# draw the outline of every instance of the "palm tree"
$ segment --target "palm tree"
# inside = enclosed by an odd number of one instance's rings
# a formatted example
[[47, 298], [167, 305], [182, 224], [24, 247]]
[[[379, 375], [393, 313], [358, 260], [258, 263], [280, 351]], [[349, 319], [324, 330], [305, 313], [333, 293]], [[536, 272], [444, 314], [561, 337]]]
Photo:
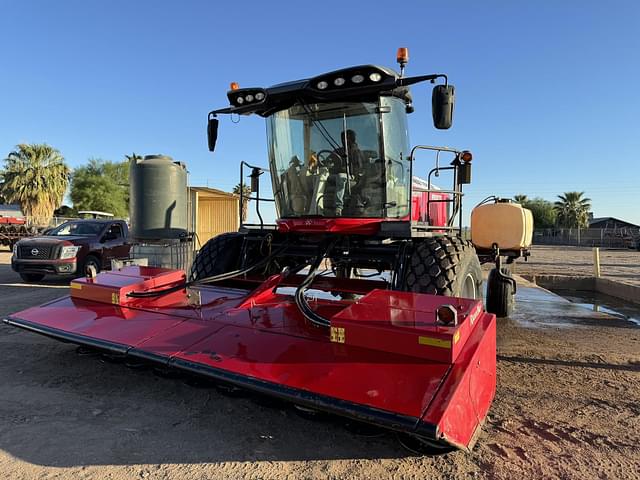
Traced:
[[33, 217], [35, 223], [48, 223], [55, 209], [60, 206], [69, 183], [70, 169], [65, 163], [64, 159], [58, 150], [46, 144], [18, 144], [15, 151], [9, 153], [4, 162], [4, 167], [1, 174], [3, 178], [0, 193], [11, 203], [18, 203], [24, 215]]
[[125, 154], [126, 161], [130, 162], [133, 161], [142, 160], [143, 157], [139, 155], [138, 155], [134, 152], [133, 151], [132, 155], [127, 155]]
[[250, 199], [249, 198], [251, 194], [251, 188], [244, 184], [237, 184], [233, 189], [233, 193], [239, 196], [242, 190], [243, 194], [243, 204], [241, 205], [242, 213], [242, 222], [246, 221], [248, 213], [248, 207]]
[[528, 200], [528, 199], [527, 195], [523, 194], [518, 194], [513, 197], [514, 201], [522, 205], [524, 205]]
[[559, 201], [554, 202], [554, 208], [557, 213], [557, 222], [559, 226], [570, 228], [584, 228], [588, 227], [589, 212], [591, 208], [591, 199], [582, 197], [585, 192], [565, 192], [564, 195], [558, 195]]

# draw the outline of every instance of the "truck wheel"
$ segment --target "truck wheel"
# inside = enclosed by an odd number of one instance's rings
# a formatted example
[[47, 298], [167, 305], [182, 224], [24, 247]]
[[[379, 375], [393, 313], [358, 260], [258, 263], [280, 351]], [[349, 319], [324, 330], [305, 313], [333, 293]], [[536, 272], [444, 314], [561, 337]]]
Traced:
[[96, 273], [99, 273], [101, 269], [101, 264], [99, 260], [96, 256], [92, 255], [88, 255], [85, 259], [80, 269], [77, 273], [81, 276], [86, 275], [87, 267], [91, 266], [95, 267]]
[[426, 239], [415, 243], [413, 251], [408, 260], [402, 289], [411, 292], [477, 299], [482, 297], [482, 273], [479, 261], [474, 248], [469, 241], [454, 237], [441, 236]]
[[191, 268], [190, 279], [195, 280], [201, 279], [235, 270], [238, 266], [244, 239], [244, 234], [236, 232], [225, 233], [212, 238], [198, 251]]
[[[498, 317], [507, 317], [514, 311], [514, 295], [513, 286], [511, 282], [506, 281], [498, 276], [496, 269], [494, 267], [489, 274], [487, 283], [486, 300], [486, 311], [494, 314]], [[501, 272], [506, 275], [510, 276], [510, 272], [508, 268], [502, 266]]]
[[28, 283], [41, 281], [45, 276], [45, 274], [27, 273], [21, 273], [20, 276], [21, 277], [23, 281]]

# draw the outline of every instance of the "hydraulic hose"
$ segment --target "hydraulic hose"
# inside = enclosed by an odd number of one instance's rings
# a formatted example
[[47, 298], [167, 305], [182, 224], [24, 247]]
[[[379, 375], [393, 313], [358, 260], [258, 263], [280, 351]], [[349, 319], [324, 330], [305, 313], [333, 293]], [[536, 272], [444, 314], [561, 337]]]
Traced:
[[326, 328], [330, 327], [330, 320], [325, 318], [313, 311], [306, 299], [304, 294], [313, 281], [317, 273], [317, 271], [322, 261], [331, 251], [338, 240], [338, 238], [331, 241], [326, 249], [318, 254], [310, 268], [308, 275], [298, 287], [295, 293], [295, 303], [308, 321], [317, 326]]
[[289, 245], [285, 244], [281, 248], [254, 264], [244, 268], [191, 281], [188, 281], [176, 286], [160, 290], [141, 292], [131, 292], [127, 294], [128, 297], [139, 298], [145, 298], [162, 296], [171, 293], [200, 284], [217, 282], [240, 276], [265, 265], [275, 257], [284, 252]]

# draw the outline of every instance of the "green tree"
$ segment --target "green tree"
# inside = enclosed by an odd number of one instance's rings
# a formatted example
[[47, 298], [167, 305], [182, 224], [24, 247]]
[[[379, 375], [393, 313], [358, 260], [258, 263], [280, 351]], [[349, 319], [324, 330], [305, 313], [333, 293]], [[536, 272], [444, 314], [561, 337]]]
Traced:
[[76, 217], [77, 215], [77, 211], [71, 207], [67, 205], [62, 205], [54, 211], [54, 215], [58, 217]]
[[108, 161], [97, 159], [90, 159], [88, 164], [74, 170], [72, 178], [70, 195], [75, 210], [95, 210], [111, 213], [118, 217], [127, 217], [129, 210], [129, 172], [129, 161], [117, 162]]
[[521, 202], [524, 208], [531, 210], [534, 222], [534, 228], [550, 228], [555, 226], [556, 222], [556, 212], [553, 203], [538, 197], [531, 199], [527, 199], [523, 202]]
[[528, 200], [528, 199], [527, 195], [522, 194], [518, 194], [513, 197], [514, 201], [522, 205], [526, 203]]
[[[248, 198], [251, 194], [251, 188], [245, 184], [246, 185], [242, 185], [242, 188], [244, 200], [243, 204], [241, 205], [242, 217], [242, 222], [246, 222], [248, 214], [248, 208], [250, 200]], [[240, 196], [241, 188], [241, 184], [237, 184], [233, 189], [233, 193]]]
[[42, 224], [48, 223], [55, 209], [61, 204], [69, 183], [70, 171], [61, 154], [57, 149], [45, 144], [18, 144], [15, 151], [10, 152], [4, 161], [4, 165], [1, 173], [2, 181], [0, 192], [7, 202], [19, 204], [22, 211], [26, 216], [32, 217], [34, 222]]
[[565, 192], [564, 195], [558, 195], [559, 200], [554, 203], [554, 208], [557, 215], [557, 224], [562, 227], [569, 228], [584, 228], [588, 227], [588, 214], [591, 208], [591, 199], [583, 197], [585, 192]]

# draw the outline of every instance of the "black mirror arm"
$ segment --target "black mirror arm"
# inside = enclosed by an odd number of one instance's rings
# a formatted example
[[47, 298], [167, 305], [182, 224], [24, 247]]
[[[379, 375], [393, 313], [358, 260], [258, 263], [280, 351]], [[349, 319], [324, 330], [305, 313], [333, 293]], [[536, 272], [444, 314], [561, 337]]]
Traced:
[[431, 81], [432, 83], [439, 78], [443, 78], [445, 82], [445, 85], [448, 85], [448, 78], [446, 74], [432, 74], [428, 75], [418, 76], [413, 77], [399, 78], [396, 82], [397, 87], [403, 86], [407, 86], [411, 85], [425, 81]]
[[220, 109], [209, 112], [208, 117], [209, 119], [214, 118], [219, 114], [229, 114], [233, 113], [233, 111], [232, 107], [226, 107], [221, 109]]

